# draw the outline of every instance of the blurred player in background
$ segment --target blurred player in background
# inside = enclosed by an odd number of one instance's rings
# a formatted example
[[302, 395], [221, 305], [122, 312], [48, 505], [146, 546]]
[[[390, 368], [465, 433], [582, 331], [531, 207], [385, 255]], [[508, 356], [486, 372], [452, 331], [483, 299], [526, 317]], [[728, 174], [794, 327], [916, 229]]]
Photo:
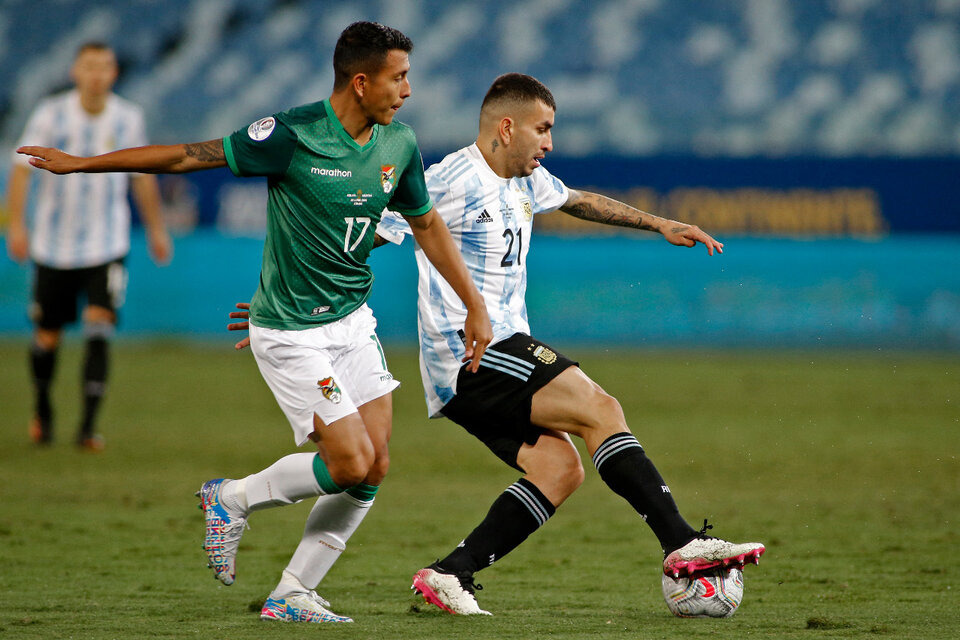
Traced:
[[[569, 436], [582, 437], [603, 482], [630, 503], [654, 532], [664, 551], [664, 574], [679, 575], [758, 560], [765, 547], [758, 543], [735, 544], [706, 535], [707, 523], [698, 533], [681, 516], [667, 485], [627, 425], [620, 404], [563, 354], [530, 336], [525, 305], [526, 267], [534, 215], [558, 210], [585, 220], [657, 232], [674, 245], [690, 247], [702, 242], [711, 256], [724, 246], [697, 227], [651, 215], [602, 195], [569, 189], [539, 164], [551, 149], [556, 104], [550, 91], [533, 77], [515, 73], [497, 77], [482, 103], [478, 138], [474, 144], [451, 154], [426, 172], [428, 188], [438, 210], [459, 245], [475, 282], [480, 284], [494, 327], [494, 340], [480, 359], [478, 374], [468, 376], [461, 364], [465, 348], [458, 328], [465, 310], [417, 248], [421, 372], [430, 416], [446, 416], [480, 439], [502, 460], [525, 475], [497, 498], [483, 521], [447, 556], [414, 575], [413, 586], [431, 603], [456, 614], [486, 614], [475, 601], [473, 575], [509, 553], [545, 522], [585, 478], [580, 457]], [[378, 226], [378, 236], [399, 244], [411, 230], [401, 217], [387, 214]]]
[[[35, 329], [29, 357], [35, 396], [35, 411], [29, 427], [32, 441], [47, 445], [54, 437], [54, 417], [50, 393], [63, 327], [76, 321], [79, 299], [85, 300], [82, 314], [85, 349], [83, 369], [83, 411], [76, 439], [78, 445], [89, 450], [102, 450], [104, 440], [95, 431], [95, 421], [105, 389], [108, 371], [108, 344], [114, 333], [118, 311], [124, 300], [127, 278], [124, 260], [129, 251], [130, 217], [127, 195], [129, 183], [147, 234], [149, 250], [155, 262], [165, 264], [171, 256], [171, 243], [162, 220], [156, 177], [148, 175], [127, 176], [122, 174], [74, 175], [63, 179], [47, 174], [42, 176], [32, 226], [28, 232], [26, 208], [32, 169], [24, 156], [16, 156], [8, 187], [9, 225], [6, 250], [18, 263], [30, 259], [36, 264], [30, 317]], [[78, 48], [70, 73], [75, 88], [41, 101], [30, 117], [20, 142], [56, 146], [76, 155], [97, 155], [121, 148], [147, 144], [142, 109], [112, 92], [119, 71], [114, 52], [105, 44], [91, 41]]]
[[198, 493], [207, 523], [205, 546], [215, 577], [228, 586], [234, 582], [236, 552], [249, 513], [321, 495], [309, 514], [301, 543], [261, 611], [261, 619], [304, 622], [352, 622], [350, 618], [334, 614], [314, 591], [370, 508], [388, 467], [388, 445], [392, 424], [391, 392], [398, 384], [388, 370], [376, 333], [376, 321], [366, 302], [374, 279], [366, 260], [373, 245], [376, 225], [387, 205], [404, 216], [423, 251], [467, 309], [463, 324], [465, 358], [480, 358], [492, 334], [485, 306], [442, 219], [437, 214], [425, 186], [421, 156], [412, 130], [392, 119], [411, 92], [408, 77], [411, 41], [399, 31], [375, 23], [359, 22], [344, 29], [334, 51], [335, 83], [331, 98], [267, 117], [218, 141], [129, 149], [95, 158], [76, 158], [50, 148], [22, 147], [19, 152], [34, 156], [30, 163], [57, 173], [113, 171], [181, 172], [227, 166], [238, 176], [269, 176], [267, 230], [260, 284], [251, 304], [251, 346], [262, 374], [292, 426], [298, 446], [312, 439], [319, 452], [290, 454], [262, 471], [238, 480], [208, 480]]

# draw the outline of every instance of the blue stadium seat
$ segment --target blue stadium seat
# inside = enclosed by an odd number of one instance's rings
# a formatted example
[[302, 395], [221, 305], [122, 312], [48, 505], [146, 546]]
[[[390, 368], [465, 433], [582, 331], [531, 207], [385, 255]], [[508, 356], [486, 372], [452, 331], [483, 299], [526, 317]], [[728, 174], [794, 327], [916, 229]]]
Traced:
[[783, 0], [611, 0], [603, 3], [584, 0], [466, 1], [410, 0], [397, 6], [369, 0], [341, 4], [312, 0], [61, 0], [55, 4], [10, 0], [0, 5], [0, 142], [12, 145], [36, 99], [67, 84], [66, 70], [76, 46], [87, 39], [104, 39], [116, 47], [124, 70], [118, 91], [146, 107], [151, 137], [158, 142], [204, 139], [226, 134], [265, 114], [326, 96], [332, 84], [331, 53], [338, 31], [355, 19], [374, 19], [399, 27], [415, 40], [413, 95], [400, 117], [415, 127], [426, 153], [441, 153], [472, 138], [480, 99], [496, 74], [514, 70], [534, 74], [553, 88], [559, 102], [556, 151], [575, 156], [602, 152], [629, 155], [692, 154], [709, 156], [882, 155], [957, 155], [960, 145], [960, 2], [949, 0], [806, 0], [800, 3]]

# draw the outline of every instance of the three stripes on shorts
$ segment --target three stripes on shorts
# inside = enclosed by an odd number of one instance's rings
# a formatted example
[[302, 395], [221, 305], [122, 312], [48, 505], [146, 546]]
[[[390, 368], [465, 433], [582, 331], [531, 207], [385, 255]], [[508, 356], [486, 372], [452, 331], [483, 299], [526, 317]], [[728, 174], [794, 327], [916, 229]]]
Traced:
[[530, 376], [534, 370], [536, 365], [525, 361], [521, 358], [491, 349], [487, 349], [484, 353], [480, 361], [480, 366], [490, 368], [519, 379], [525, 382], [529, 380]]

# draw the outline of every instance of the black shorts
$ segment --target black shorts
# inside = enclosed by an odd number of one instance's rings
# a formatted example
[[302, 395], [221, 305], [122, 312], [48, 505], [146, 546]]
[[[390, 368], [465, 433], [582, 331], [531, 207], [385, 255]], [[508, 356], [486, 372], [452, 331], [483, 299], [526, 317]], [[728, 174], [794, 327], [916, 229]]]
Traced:
[[30, 317], [39, 328], [55, 330], [76, 321], [78, 316], [78, 304], [82, 296], [87, 305], [99, 306], [115, 312], [122, 306], [126, 290], [127, 274], [122, 258], [102, 265], [75, 269], [57, 269], [38, 264], [36, 268]]
[[534, 444], [545, 430], [530, 423], [532, 395], [569, 367], [578, 364], [528, 335], [518, 333], [487, 348], [476, 373], [467, 372], [465, 366], [460, 369], [457, 381], [457, 393], [441, 410], [443, 415], [455, 422], [479, 439], [501, 459], [513, 468], [524, 471], [517, 463], [517, 455], [523, 443]]

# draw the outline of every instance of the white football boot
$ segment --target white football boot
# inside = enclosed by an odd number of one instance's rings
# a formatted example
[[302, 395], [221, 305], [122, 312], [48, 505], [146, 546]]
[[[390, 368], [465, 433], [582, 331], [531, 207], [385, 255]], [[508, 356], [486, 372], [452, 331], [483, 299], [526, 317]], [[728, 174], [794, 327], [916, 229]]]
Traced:
[[426, 601], [452, 614], [465, 615], [492, 615], [491, 613], [480, 608], [474, 596], [474, 591], [483, 587], [474, 583], [472, 575], [466, 574], [462, 576], [443, 572], [434, 564], [417, 572], [413, 577], [412, 589], [423, 596]]
[[705, 522], [703, 527], [695, 539], [666, 555], [663, 564], [663, 571], [665, 575], [677, 578], [682, 574], [689, 576], [714, 568], [736, 567], [742, 569], [746, 563], [759, 564], [759, 558], [765, 551], [765, 546], [760, 543], [734, 543], [706, 535], [706, 531], [712, 527]]
[[236, 573], [235, 562], [240, 539], [246, 526], [246, 516], [229, 512], [220, 501], [220, 491], [225, 480], [219, 479], [206, 481], [195, 495], [201, 499], [200, 509], [205, 512], [206, 532], [203, 547], [208, 557], [208, 567], [213, 569], [215, 578], [228, 586], [234, 584]]
[[353, 623], [352, 618], [338, 615], [329, 610], [330, 604], [313, 590], [308, 592], [288, 594], [281, 598], [268, 598], [261, 611], [260, 619], [287, 622], [332, 623]]

